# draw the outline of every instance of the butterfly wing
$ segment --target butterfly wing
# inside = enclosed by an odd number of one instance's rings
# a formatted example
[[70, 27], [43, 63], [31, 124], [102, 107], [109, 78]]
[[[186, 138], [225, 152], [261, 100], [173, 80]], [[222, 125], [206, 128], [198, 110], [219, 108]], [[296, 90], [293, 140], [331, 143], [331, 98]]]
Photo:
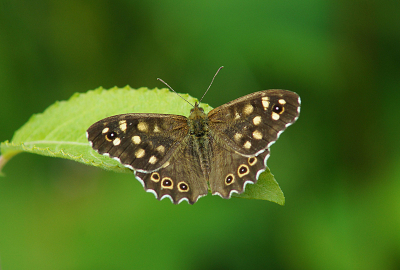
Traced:
[[214, 159], [215, 163], [219, 166], [212, 166], [210, 173], [210, 187], [213, 195], [218, 195], [226, 199], [229, 199], [233, 193], [242, 193], [245, 189], [246, 184], [254, 184], [257, 180], [259, 176], [266, 169], [266, 161], [269, 156], [269, 149], [267, 149], [259, 155], [247, 157], [232, 151], [225, 150], [221, 145], [216, 144], [214, 147], [216, 148]]
[[102, 155], [108, 156], [117, 160], [125, 166], [133, 170], [148, 172], [154, 171], [162, 167], [171, 157], [174, 151], [181, 143], [188, 132], [187, 122], [187, 118], [183, 116], [162, 114], [123, 114], [109, 117], [101, 120], [93, 124], [87, 131], [87, 136], [92, 148]]
[[213, 194], [217, 194], [224, 198], [229, 198], [233, 192], [242, 193], [247, 183], [256, 183], [260, 173], [264, 171], [266, 167], [266, 162], [269, 156], [269, 147], [277, 140], [279, 136], [286, 128], [297, 120], [300, 110], [300, 97], [295, 93], [284, 90], [267, 90], [254, 93], [240, 98], [225, 104], [209, 112], [208, 116], [210, 130], [215, 134], [214, 137], [218, 139], [214, 145], [215, 154], [213, 164], [219, 165], [212, 168], [210, 174], [210, 186]]
[[106, 118], [95, 123], [87, 131], [87, 137], [94, 150], [101, 154], [108, 156], [117, 160], [125, 166], [135, 171], [135, 176], [142, 184], [146, 191], [154, 193], [159, 200], [168, 197], [176, 204], [186, 200], [192, 204], [209, 192], [206, 180], [200, 167], [198, 153], [195, 149], [192, 137], [188, 136], [187, 118], [183, 116], [155, 114], [124, 114]]
[[300, 98], [296, 93], [285, 90], [266, 90], [250, 94], [227, 103], [210, 111], [208, 115], [210, 128], [215, 134], [235, 151], [246, 156], [256, 155], [268, 148], [275, 142], [283, 131], [297, 120], [300, 110]]

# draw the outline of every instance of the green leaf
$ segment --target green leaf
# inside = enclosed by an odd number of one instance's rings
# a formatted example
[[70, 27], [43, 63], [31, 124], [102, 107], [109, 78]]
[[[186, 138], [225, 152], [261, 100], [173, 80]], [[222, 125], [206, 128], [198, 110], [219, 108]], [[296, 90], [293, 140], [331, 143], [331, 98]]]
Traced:
[[[74, 160], [85, 164], [119, 172], [132, 172], [113, 159], [97, 154], [90, 146], [85, 136], [86, 130], [93, 123], [106, 117], [118, 114], [129, 113], [163, 113], [183, 115], [188, 115], [192, 107], [178, 96], [167, 89], [156, 89], [150, 90], [146, 88], [132, 89], [128, 86], [123, 88], [114, 88], [107, 90], [101, 88], [83, 93], [76, 93], [67, 101], [59, 101], [47, 108], [43, 113], [34, 115], [20, 129], [16, 131], [11, 141], [6, 141], [1, 144], [0, 171], [7, 161], [20, 152], [29, 152], [47, 156], [58, 157]], [[284, 204], [284, 196], [270, 171], [267, 169], [260, 177], [256, 185], [248, 185], [245, 193], [239, 196], [245, 198], [269, 200], [280, 204]], [[197, 100], [187, 94], [181, 94], [185, 99], [194, 104]], [[213, 109], [206, 104], [201, 104], [202, 108], [207, 112]]]
[[276, 181], [274, 177], [271, 173], [268, 167], [267, 167], [265, 172], [260, 175], [258, 180], [256, 184], [252, 185], [246, 185], [245, 192], [239, 195], [232, 195], [235, 197], [250, 199], [259, 199], [268, 200], [276, 203], [281, 205], [285, 205], [285, 198], [283, 193], [279, 185]]

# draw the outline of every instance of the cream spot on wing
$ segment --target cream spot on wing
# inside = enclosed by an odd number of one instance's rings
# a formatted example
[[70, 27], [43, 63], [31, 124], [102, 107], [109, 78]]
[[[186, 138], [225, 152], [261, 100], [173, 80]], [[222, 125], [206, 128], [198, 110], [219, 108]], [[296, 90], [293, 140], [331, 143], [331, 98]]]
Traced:
[[262, 121], [262, 120], [261, 116], [257, 116], [253, 118], [253, 124], [255, 125], [259, 125]]
[[141, 143], [141, 139], [140, 136], [135, 135], [135, 136], [132, 137], [132, 142], [135, 144], [140, 144]]
[[272, 119], [275, 120], [279, 120], [280, 117], [279, 114], [278, 114], [274, 112], [272, 114]]
[[262, 100], [262, 104], [264, 108], [264, 110], [267, 110], [269, 106], [270, 101], [269, 103], [269, 97], [263, 97], [261, 98]]
[[122, 141], [118, 138], [114, 139], [113, 142], [114, 146], [116, 146], [120, 144], [121, 142]]
[[127, 128], [127, 125], [126, 120], [123, 120], [119, 121], [119, 127], [121, 131], [125, 132]]
[[149, 160], [149, 163], [154, 164], [156, 163], [158, 159], [154, 156], [151, 156]]
[[109, 130], [109, 128], [107, 127], [102, 130], [102, 134], [104, 134], [108, 132]]
[[243, 136], [241, 133], [237, 133], [234, 135], [234, 139], [238, 142], [240, 141]]
[[168, 161], [162, 165], [162, 168], [165, 168], [170, 165], [170, 162]]
[[283, 99], [279, 99], [278, 102], [282, 105], [286, 104], [286, 101]]
[[157, 133], [161, 132], [161, 128], [160, 130], [159, 126], [155, 125], [154, 128], [153, 132], [154, 131], [156, 133]]
[[238, 112], [235, 112], [235, 120], [241, 119], [239, 118], [241, 117], [240, 114]]
[[144, 122], [139, 122], [137, 126], [138, 130], [142, 132], [147, 132], [148, 130], [148, 124]]
[[135, 157], [138, 158], [142, 158], [145, 154], [145, 150], [140, 148], [141, 149], [138, 149], [135, 153]]
[[244, 107], [243, 112], [245, 115], [249, 115], [254, 111], [254, 107], [250, 104], [246, 104]]
[[250, 141], [246, 141], [244, 145], [243, 146], [244, 148], [249, 149], [251, 148], [251, 142]]
[[260, 131], [256, 130], [252, 133], [254, 139], [260, 140], [261, 138], [262, 140], [262, 133]]
[[165, 147], [163, 145], [159, 145], [156, 149], [158, 152], [163, 153], [165, 152]]

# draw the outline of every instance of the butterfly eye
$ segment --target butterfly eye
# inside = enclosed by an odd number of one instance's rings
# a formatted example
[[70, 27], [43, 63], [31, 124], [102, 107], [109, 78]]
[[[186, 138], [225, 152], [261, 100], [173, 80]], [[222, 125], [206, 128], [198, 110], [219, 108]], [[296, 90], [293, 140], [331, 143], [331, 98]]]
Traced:
[[238, 170], [238, 174], [240, 178], [241, 178], [246, 175], [249, 174], [249, 167], [246, 165], [243, 164], [239, 166]]
[[277, 105], [274, 105], [272, 111], [276, 113], [281, 114], [284, 110], [283, 106], [279, 104], [275, 104]]
[[180, 192], [185, 192], [189, 191], [189, 187], [185, 182], [182, 182], [178, 183], [178, 188]]
[[257, 161], [258, 160], [254, 157], [250, 157], [249, 159], [248, 157], [248, 164], [251, 166], [255, 165]]
[[151, 178], [150, 179], [155, 182], [158, 182], [160, 179], [160, 177], [159, 173], [155, 172], [154, 171], [151, 175]]
[[234, 183], [234, 175], [232, 174], [228, 174], [225, 179], [225, 183], [226, 185], [230, 185], [230, 184]]
[[165, 177], [164, 179], [163, 177], [161, 184], [162, 188], [168, 189], [172, 189], [173, 187], [173, 182], [171, 178], [167, 177]]
[[107, 133], [105, 137], [107, 139], [105, 140], [112, 141], [116, 138], [117, 138], [117, 133], [113, 131], [108, 133]]

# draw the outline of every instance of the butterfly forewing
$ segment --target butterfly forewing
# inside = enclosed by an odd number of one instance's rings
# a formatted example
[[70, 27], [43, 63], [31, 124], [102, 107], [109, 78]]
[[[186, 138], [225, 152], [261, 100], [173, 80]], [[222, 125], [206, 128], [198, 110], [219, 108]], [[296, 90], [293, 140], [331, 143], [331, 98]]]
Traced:
[[123, 114], [106, 118], [95, 123], [87, 131], [87, 137], [94, 150], [101, 154], [106, 155], [118, 160], [124, 165], [129, 168], [140, 171], [153, 171], [158, 169], [169, 160], [175, 149], [181, 142], [188, 132], [187, 122], [187, 118], [183, 116], [159, 114]]
[[296, 93], [284, 90], [266, 90], [250, 94], [225, 104], [209, 112], [209, 126], [217, 135], [219, 139], [224, 141], [230, 147], [235, 151], [244, 155], [249, 156], [260, 153], [278, 139], [279, 135], [291, 124], [297, 120], [300, 108], [300, 101], [299, 97]]

